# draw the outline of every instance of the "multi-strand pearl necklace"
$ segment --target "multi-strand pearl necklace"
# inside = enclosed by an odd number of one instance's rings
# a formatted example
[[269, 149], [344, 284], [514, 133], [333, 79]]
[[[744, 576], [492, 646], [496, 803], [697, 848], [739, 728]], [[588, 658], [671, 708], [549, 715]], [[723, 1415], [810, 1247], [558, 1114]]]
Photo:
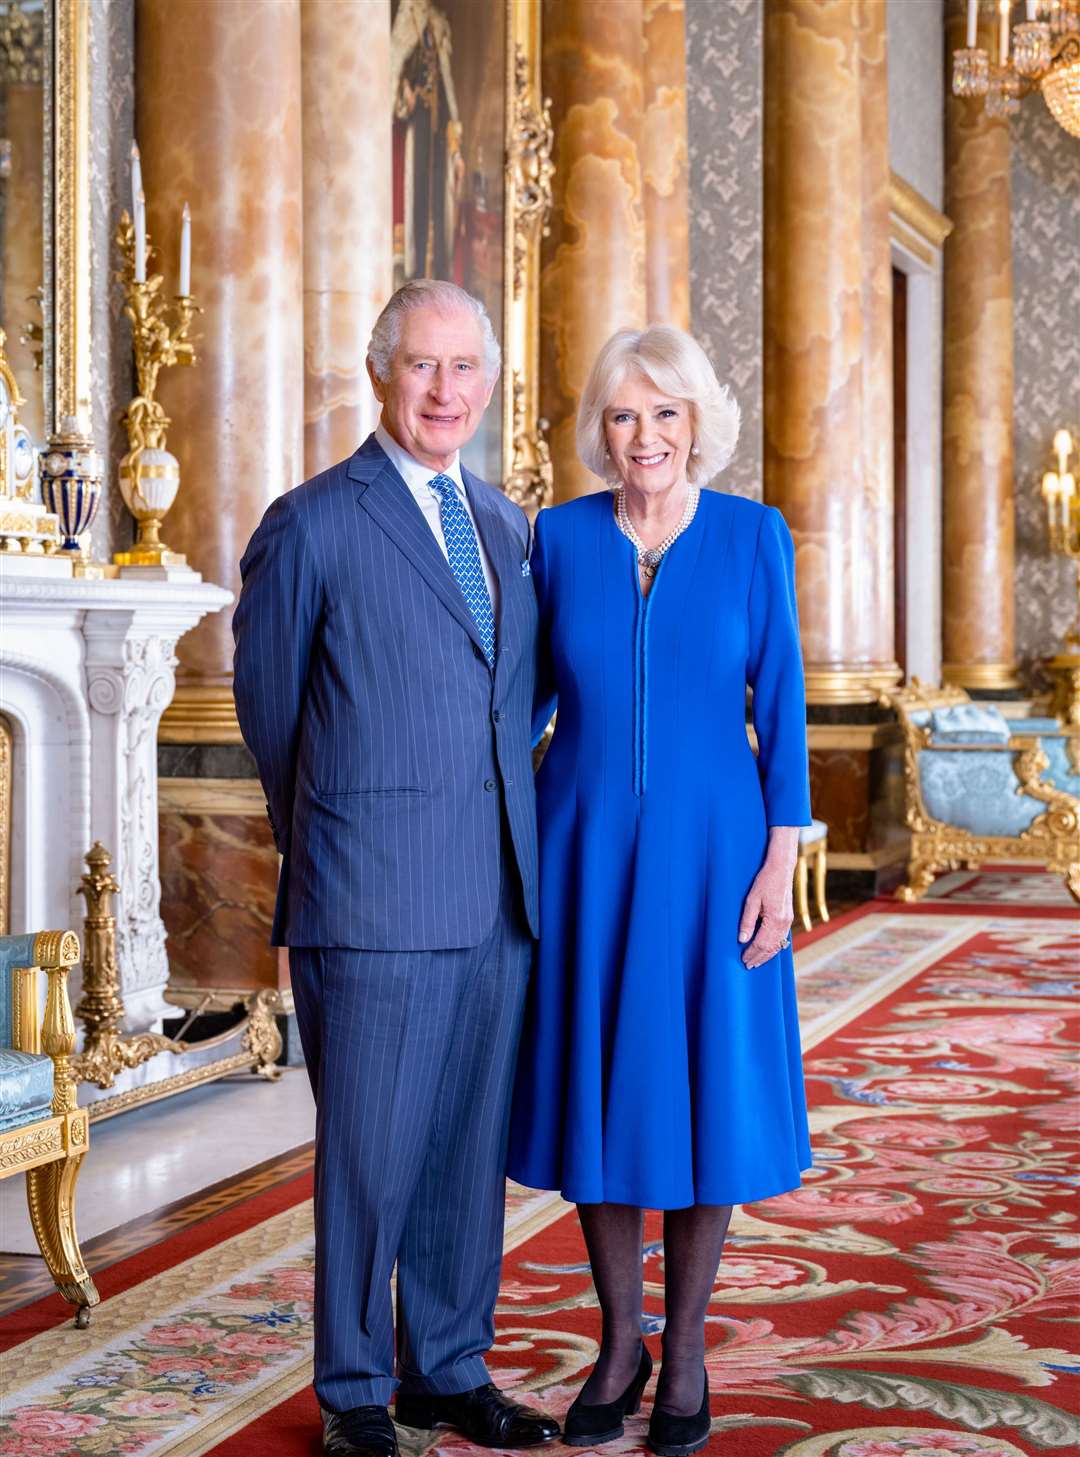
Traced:
[[691, 483], [688, 487], [686, 504], [681, 519], [675, 528], [655, 548], [647, 548], [639, 537], [630, 519], [626, 504], [625, 490], [620, 487], [616, 492], [616, 517], [619, 528], [636, 549], [640, 567], [650, 579], [654, 578], [663, 556], [676, 540], [689, 526], [695, 515], [700, 495], [700, 488]]

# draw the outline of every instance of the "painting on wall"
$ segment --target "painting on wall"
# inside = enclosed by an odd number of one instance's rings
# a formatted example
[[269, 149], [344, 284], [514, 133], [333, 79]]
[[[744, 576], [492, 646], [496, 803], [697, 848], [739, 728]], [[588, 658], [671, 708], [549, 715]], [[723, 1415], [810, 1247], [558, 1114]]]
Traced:
[[[504, 158], [506, 146], [507, 9], [485, 5], [481, 25], [476, 0], [392, 0], [391, 62], [393, 77], [393, 226], [395, 287], [413, 277], [445, 278], [456, 283], [483, 301], [502, 345], [504, 341]], [[488, 480], [501, 480], [503, 459], [501, 395], [496, 391], [480, 432], [470, 447], [469, 465]]]

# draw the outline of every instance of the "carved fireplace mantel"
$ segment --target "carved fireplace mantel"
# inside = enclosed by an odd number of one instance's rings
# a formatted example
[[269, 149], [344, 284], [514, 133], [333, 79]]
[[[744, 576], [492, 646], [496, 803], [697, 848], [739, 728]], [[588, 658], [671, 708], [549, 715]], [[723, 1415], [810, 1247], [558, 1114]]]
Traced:
[[69, 579], [8, 573], [0, 558], [0, 712], [11, 725], [13, 776], [11, 811], [8, 929], [16, 932], [37, 927], [81, 925], [82, 909], [77, 893], [86, 852], [95, 839], [114, 848], [114, 871], [122, 888], [116, 910], [118, 971], [129, 1031], [147, 1030], [175, 1011], [162, 999], [168, 976], [164, 926], [159, 911], [157, 725], [175, 690], [176, 641], [205, 615], [217, 611], [233, 600], [230, 592], [194, 577], [191, 581]]

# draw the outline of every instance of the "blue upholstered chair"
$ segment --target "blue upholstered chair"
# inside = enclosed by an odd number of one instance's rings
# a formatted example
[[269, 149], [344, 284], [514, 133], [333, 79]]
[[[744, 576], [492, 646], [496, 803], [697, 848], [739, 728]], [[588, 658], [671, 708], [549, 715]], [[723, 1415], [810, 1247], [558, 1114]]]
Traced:
[[[100, 1298], [83, 1262], [75, 1229], [74, 1200], [77, 1176], [88, 1146], [88, 1113], [76, 1105], [76, 1087], [68, 1064], [75, 1047], [75, 1026], [66, 984], [69, 968], [80, 959], [80, 943], [74, 932], [64, 931], [0, 937], [0, 1178], [25, 1172], [31, 1222], [48, 1269], [63, 1297], [79, 1307], [76, 1323], [81, 1329], [89, 1323], [89, 1310]], [[48, 985], [43, 999], [40, 981], [43, 973]]]
[[907, 881], [897, 894], [909, 902], [923, 896], [937, 874], [949, 869], [975, 868], [988, 861], [1031, 861], [1062, 875], [1071, 894], [1080, 902], [1080, 734], [1053, 718], [1007, 719], [992, 705], [971, 702], [961, 688], [928, 689], [917, 681], [887, 697], [899, 717], [905, 736], [906, 821], [912, 835]]

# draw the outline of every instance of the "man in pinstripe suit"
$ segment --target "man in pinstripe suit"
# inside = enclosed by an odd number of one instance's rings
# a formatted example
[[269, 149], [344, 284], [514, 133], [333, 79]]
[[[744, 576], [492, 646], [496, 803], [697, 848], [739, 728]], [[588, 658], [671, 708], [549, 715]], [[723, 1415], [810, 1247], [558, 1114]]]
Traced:
[[[490, 1383], [484, 1357], [491, 1343], [501, 1258], [508, 1102], [537, 916], [537, 857], [529, 733], [535, 669], [536, 608], [528, 566], [529, 527], [519, 508], [461, 466], [458, 453], [479, 427], [499, 370], [499, 349], [482, 306], [451, 284], [417, 279], [396, 293], [374, 326], [367, 365], [382, 411], [380, 425], [352, 457], [282, 496], [266, 511], [241, 563], [243, 587], [235, 615], [235, 694], [240, 725], [257, 762], [282, 863], [273, 941], [288, 946], [297, 1016], [317, 1106], [315, 1387], [324, 1414], [323, 1450], [334, 1457], [394, 1457], [398, 1448], [386, 1404], [397, 1389], [397, 1422], [422, 1429], [450, 1423], [480, 1445], [521, 1448], [556, 1439], [557, 1423], [507, 1399]], [[391, 1277], [397, 1263], [396, 1362]]]

